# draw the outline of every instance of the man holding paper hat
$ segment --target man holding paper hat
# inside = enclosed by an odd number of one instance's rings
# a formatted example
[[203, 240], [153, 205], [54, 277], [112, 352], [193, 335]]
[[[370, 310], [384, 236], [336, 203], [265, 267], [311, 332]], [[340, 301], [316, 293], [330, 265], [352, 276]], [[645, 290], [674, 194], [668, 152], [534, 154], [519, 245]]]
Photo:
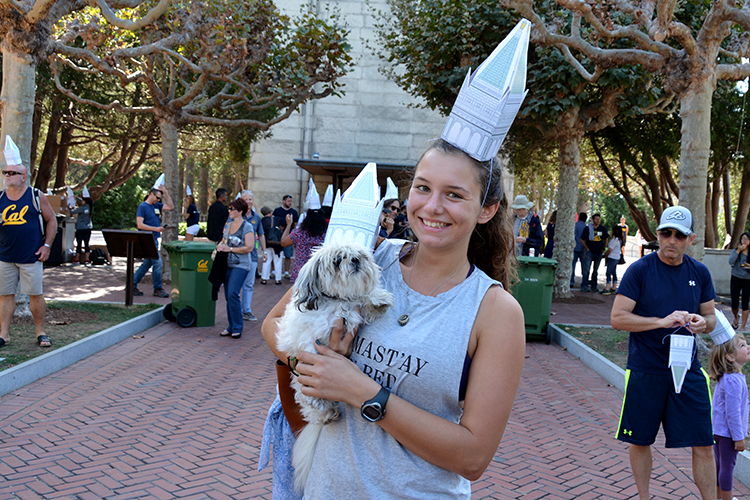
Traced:
[[667, 447], [692, 447], [694, 480], [704, 500], [716, 499], [716, 474], [712, 447], [714, 442], [711, 415], [711, 400], [708, 377], [701, 367], [693, 345], [693, 334], [713, 332], [717, 320], [714, 302], [716, 296], [710, 274], [705, 265], [684, 253], [695, 239], [692, 214], [686, 207], [676, 206], [664, 210], [658, 228], [659, 250], [632, 263], [622, 278], [611, 313], [611, 327], [630, 332], [625, 394], [617, 438], [630, 444], [630, 460], [640, 498], [649, 498], [649, 482], [652, 465], [650, 445], [654, 442], [660, 423], [664, 429]]
[[37, 342], [40, 347], [51, 347], [50, 338], [44, 333], [44, 322], [46, 311], [46, 305], [43, 295], [43, 262], [49, 258], [51, 247], [57, 232], [56, 217], [50, 204], [38, 189], [26, 186], [28, 170], [22, 163], [19, 150], [10, 136], [6, 136], [4, 153], [6, 166], [2, 173], [6, 190], [0, 193], [0, 347], [10, 342], [9, 330], [15, 307], [15, 296], [17, 292], [28, 294], [30, 298], [29, 306], [35, 322]]
[[[158, 250], [163, 228], [161, 224], [161, 211], [173, 210], [174, 206], [168, 192], [163, 184], [151, 188], [145, 201], [138, 206], [136, 217], [138, 230], [152, 232]], [[162, 288], [162, 269], [163, 265], [160, 252], [156, 259], [145, 259], [135, 273], [133, 281], [134, 295], [139, 296], [143, 295], [142, 291], [138, 290], [137, 285], [151, 268], [152, 273], [153, 287], [153, 297], [168, 298], [169, 294]], [[162, 199], [167, 202], [162, 204]]]

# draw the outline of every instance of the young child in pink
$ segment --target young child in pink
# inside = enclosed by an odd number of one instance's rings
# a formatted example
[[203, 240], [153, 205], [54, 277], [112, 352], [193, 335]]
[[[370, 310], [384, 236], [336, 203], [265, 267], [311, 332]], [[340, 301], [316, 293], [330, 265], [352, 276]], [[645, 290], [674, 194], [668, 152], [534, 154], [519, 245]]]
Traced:
[[717, 498], [721, 500], [737, 500], [732, 496], [733, 474], [738, 452], [745, 450], [745, 438], [748, 434], [748, 390], [745, 376], [742, 372], [743, 365], [750, 360], [750, 349], [743, 335], [738, 334], [723, 344], [714, 345], [711, 350], [709, 372], [711, 377], [717, 381], [713, 396], [713, 429], [715, 442], [714, 449], [717, 473]]

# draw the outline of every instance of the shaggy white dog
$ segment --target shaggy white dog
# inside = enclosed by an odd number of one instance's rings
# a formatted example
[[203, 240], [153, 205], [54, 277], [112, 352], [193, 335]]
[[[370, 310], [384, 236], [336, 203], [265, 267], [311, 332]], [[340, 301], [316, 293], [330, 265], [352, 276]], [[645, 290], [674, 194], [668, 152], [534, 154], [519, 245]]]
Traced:
[[[302, 351], [314, 353], [316, 340], [327, 346], [335, 320], [343, 318], [347, 334], [364, 324], [368, 324], [381, 315], [393, 304], [393, 296], [380, 286], [379, 269], [369, 249], [355, 243], [329, 243], [317, 250], [302, 268], [294, 285], [292, 298], [280, 320], [277, 341], [279, 349], [292, 358]], [[305, 396], [301, 391], [302, 386], [295, 376], [292, 382], [296, 401], [301, 407], [302, 415], [308, 423], [298, 436], [293, 451], [293, 465], [295, 469], [295, 486], [300, 493], [303, 489], [311, 466], [317, 441], [324, 425], [337, 419], [340, 414], [338, 402]]]

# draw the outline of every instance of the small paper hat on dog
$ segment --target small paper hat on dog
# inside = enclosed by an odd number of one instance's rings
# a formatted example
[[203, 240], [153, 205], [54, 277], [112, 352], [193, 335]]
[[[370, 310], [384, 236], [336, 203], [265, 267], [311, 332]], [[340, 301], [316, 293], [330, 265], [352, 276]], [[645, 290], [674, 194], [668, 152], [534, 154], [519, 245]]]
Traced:
[[716, 308], [715, 313], [717, 320], [715, 328], [710, 334], [713, 341], [716, 345], [721, 345], [732, 339], [736, 333], [723, 313]]
[[334, 200], [332, 212], [325, 238], [324, 244], [337, 241], [358, 243], [373, 250], [377, 239], [380, 214], [384, 200], [379, 197], [380, 188], [377, 182], [377, 172], [375, 163], [368, 163], [345, 192], [341, 195], [339, 190]]
[[322, 205], [323, 206], [325, 206], [332, 207], [333, 203], [333, 187], [330, 183], [326, 189], [323, 200]]
[[6, 165], [22, 165], [22, 162], [19, 149], [12, 139], [10, 135], [6, 135], [6, 141], [4, 149], [4, 153]]
[[315, 185], [312, 178], [310, 178], [308, 190], [306, 198], [306, 204], [309, 210], [310, 209], [316, 210], [321, 208], [320, 197], [318, 193]]
[[527, 93], [526, 87], [526, 73], [527, 55], [531, 26], [528, 20], [522, 19], [473, 74], [469, 70], [440, 137], [480, 161], [487, 161], [495, 157]]

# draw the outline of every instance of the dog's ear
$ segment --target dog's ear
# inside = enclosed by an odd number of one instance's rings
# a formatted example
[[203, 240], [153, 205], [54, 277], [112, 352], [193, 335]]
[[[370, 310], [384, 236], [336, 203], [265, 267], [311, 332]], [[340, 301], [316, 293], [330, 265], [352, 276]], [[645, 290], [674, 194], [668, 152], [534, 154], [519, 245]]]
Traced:
[[387, 311], [387, 309], [393, 305], [394, 301], [393, 295], [389, 292], [382, 288], [377, 287], [370, 295], [368, 300], [361, 306], [361, 314], [365, 323], [369, 324]]
[[308, 310], [317, 310], [321, 292], [319, 285], [319, 269], [322, 259], [318, 258], [311, 258], [302, 268], [295, 283], [295, 287], [297, 287], [297, 300], [296, 306], [301, 312], [303, 306]]

